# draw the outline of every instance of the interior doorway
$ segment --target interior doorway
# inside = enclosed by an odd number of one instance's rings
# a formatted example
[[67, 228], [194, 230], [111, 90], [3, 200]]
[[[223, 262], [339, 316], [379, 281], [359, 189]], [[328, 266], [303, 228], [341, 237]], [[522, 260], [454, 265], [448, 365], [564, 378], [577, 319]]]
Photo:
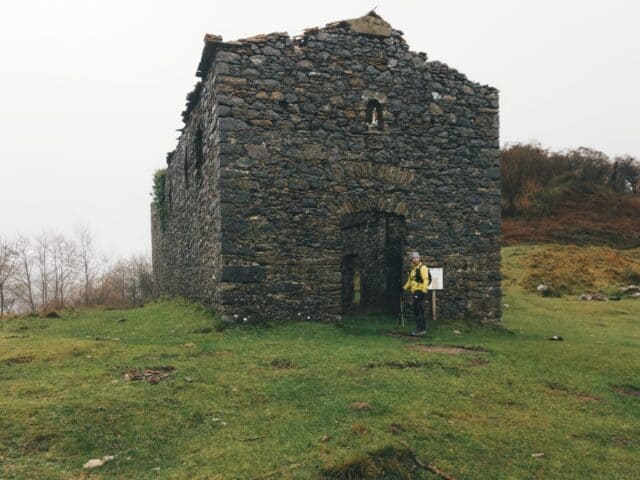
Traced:
[[405, 233], [405, 217], [376, 211], [345, 215], [342, 219], [342, 309], [344, 314], [363, 312], [375, 312], [398, 313], [402, 280], [402, 256]]

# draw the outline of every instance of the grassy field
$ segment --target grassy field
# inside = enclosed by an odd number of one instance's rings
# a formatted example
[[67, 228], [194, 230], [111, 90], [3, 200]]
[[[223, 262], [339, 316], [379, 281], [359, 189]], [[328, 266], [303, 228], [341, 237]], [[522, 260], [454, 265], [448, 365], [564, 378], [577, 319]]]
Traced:
[[[137, 310], [68, 312], [58, 319], [22, 318], [5, 322], [0, 328], [0, 479], [90, 479], [437, 478], [416, 467], [401, 441], [411, 445], [417, 457], [460, 479], [638, 479], [640, 470], [640, 299], [595, 303], [578, 302], [575, 297], [543, 298], [525, 292], [518, 282], [527, 257], [521, 247], [504, 248], [505, 293], [504, 329], [491, 329], [459, 323], [439, 323], [420, 341], [388, 334], [400, 331], [395, 319], [384, 317], [349, 318], [341, 325], [293, 322], [264, 327], [243, 327], [216, 331], [217, 319], [197, 306], [178, 300], [158, 302]], [[161, 382], [127, 381], [123, 375], [137, 368], [175, 367], [175, 371]], [[91, 472], [81, 468], [87, 460], [113, 454], [115, 459]], [[432, 349], [433, 345], [472, 347], [468, 350]], [[562, 336], [565, 341], [548, 341], [552, 335]]]

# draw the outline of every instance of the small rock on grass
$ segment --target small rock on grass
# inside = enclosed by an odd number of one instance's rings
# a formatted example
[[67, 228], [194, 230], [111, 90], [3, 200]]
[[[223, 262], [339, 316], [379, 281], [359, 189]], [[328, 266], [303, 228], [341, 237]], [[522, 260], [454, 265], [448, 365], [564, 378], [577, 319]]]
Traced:
[[84, 469], [91, 469], [96, 468], [102, 466], [109, 461], [113, 460], [115, 456], [111, 456], [109, 455], [107, 456], [103, 456], [102, 458], [98, 459], [91, 459], [86, 462], [83, 466]]
[[124, 380], [129, 381], [136, 381], [143, 380], [152, 384], [156, 384], [170, 376], [175, 372], [176, 368], [172, 366], [162, 366], [164, 367], [159, 367], [140, 369], [135, 368], [124, 372]]
[[544, 284], [539, 284], [536, 288], [536, 289], [541, 295], [546, 296], [548, 295], [550, 291], [550, 287], [548, 285]]
[[555, 335], [551, 337], [547, 340], [554, 341], [562, 341], [564, 340], [562, 336], [559, 336]]
[[605, 301], [608, 299], [605, 295], [598, 293], [586, 293], [577, 298], [581, 301]]

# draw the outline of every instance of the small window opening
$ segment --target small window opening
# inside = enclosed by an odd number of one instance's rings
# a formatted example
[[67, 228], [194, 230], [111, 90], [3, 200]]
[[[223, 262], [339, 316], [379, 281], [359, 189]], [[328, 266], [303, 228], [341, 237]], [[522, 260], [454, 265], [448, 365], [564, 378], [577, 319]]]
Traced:
[[366, 120], [369, 128], [374, 128], [382, 131], [383, 126], [382, 117], [382, 107], [380, 103], [376, 100], [369, 100], [367, 104], [366, 111]]

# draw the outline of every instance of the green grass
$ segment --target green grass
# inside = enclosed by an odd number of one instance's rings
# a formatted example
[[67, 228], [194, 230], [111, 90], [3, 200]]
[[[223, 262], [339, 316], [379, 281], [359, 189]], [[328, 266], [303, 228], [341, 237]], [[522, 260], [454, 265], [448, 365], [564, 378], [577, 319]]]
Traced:
[[[640, 469], [640, 399], [629, 394], [640, 387], [640, 300], [595, 303], [579, 302], [572, 298], [543, 298], [523, 292], [514, 279], [521, 275], [518, 248], [504, 249], [505, 288], [504, 329], [493, 329], [459, 323], [440, 323], [419, 341], [383, 335], [398, 328], [395, 319], [379, 316], [349, 318], [340, 326], [307, 322], [283, 323], [268, 327], [239, 327], [217, 332], [213, 315], [183, 300], [162, 301], [136, 310], [65, 313], [61, 319], [19, 319], [6, 322], [0, 328], [0, 479], [158, 479], [211, 479], [278, 478], [320, 478], [339, 471], [360, 471], [383, 478], [430, 478], [416, 470], [388, 467], [402, 458], [400, 439], [410, 443], [418, 457], [461, 479], [634, 479]], [[124, 381], [126, 369], [173, 365], [177, 372], [158, 384]], [[478, 346], [489, 352], [460, 355], [424, 352], [408, 346], [424, 344]], [[116, 459], [89, 473], [82, 473], [86, 460], [112, 454]], [[552, 334], [564, 337], [564, 342], [547, 341]]]

